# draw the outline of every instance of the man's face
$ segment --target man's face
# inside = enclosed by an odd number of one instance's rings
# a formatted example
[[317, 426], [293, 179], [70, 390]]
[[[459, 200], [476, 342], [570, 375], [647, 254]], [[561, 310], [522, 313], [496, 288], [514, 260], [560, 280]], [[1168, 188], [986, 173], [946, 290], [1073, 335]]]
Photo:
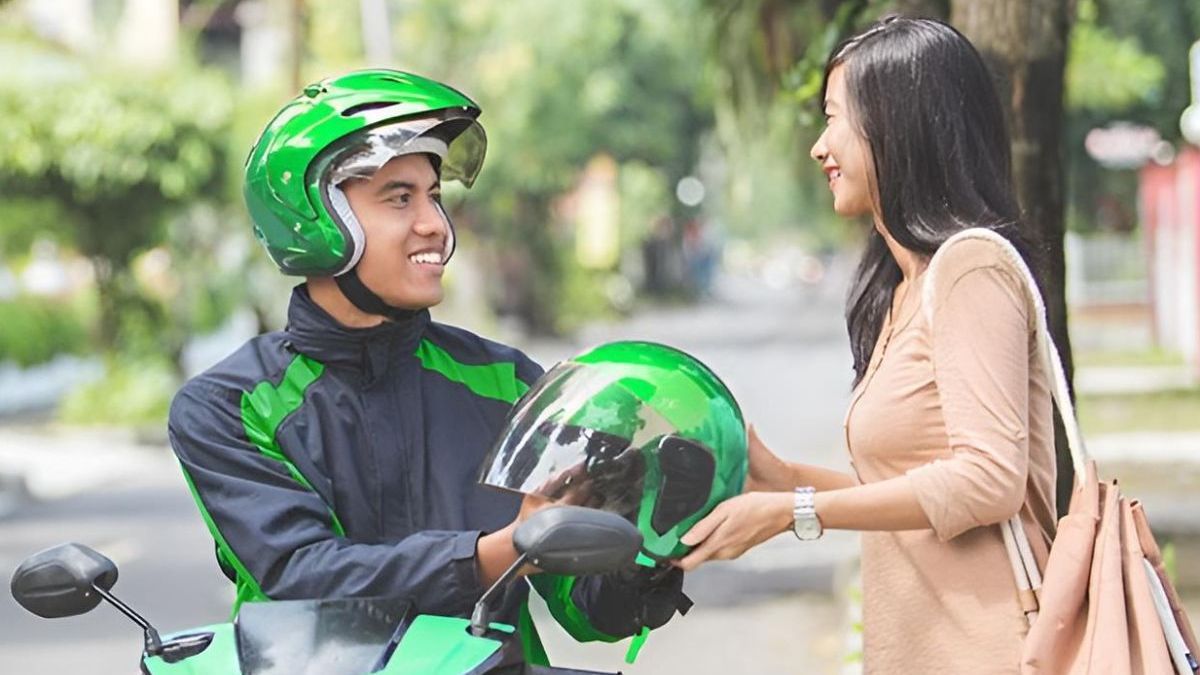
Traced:
[[341, 186], [352, 210], [362, 225], [365, 235], [365, 248], [358, 266], [358, 273], [363, 283], [391, 306], [404, 309], [422, 309], [437, 305], [443, 298], [442, 277], [445, 263], [443, 256], [450, 230], [440, 205], [440, 182], [426, 154], [400, 155], [389, 161], [369, 179], [350, 180]]

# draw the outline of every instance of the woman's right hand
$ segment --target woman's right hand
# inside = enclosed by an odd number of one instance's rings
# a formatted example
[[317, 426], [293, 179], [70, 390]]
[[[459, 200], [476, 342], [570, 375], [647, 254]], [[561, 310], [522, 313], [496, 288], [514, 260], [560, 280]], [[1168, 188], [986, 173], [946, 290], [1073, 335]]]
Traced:
[[759, 437], [753, 425], [748, 425], [748, 449], [749, 469], [744, 492], [791, 491], [795, 486], [790, 465], [771, 451]]

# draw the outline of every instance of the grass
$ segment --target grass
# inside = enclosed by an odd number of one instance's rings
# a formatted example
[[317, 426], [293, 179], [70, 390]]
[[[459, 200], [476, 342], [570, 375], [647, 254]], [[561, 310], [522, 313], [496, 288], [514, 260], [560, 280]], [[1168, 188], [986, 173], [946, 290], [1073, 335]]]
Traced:
[[1138, 394], [1108, 395], [1081, 395], [1076, 403], [1082, 428], [1085, 434], [1096, 434], [1141, 431], [1160, 431], [1167, 432], [1200, 431], [1200, 388]]
[[1142, 350], [1112, 351], [1084, 351], [1076, 352], [1073, 356], [1076, 367], [1142, 367], [1165, 366], [1181, 366], [1185, 363], [1182, 355], [1172, 351], [1157, 349], [1144, 349]]

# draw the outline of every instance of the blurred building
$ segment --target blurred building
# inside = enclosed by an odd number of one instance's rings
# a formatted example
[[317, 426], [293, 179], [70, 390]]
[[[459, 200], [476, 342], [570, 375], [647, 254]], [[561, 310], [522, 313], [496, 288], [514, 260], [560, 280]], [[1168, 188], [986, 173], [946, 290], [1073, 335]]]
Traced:
[[48, 39], [85, 53], [101, 49], [110, 49], [124, 61], [132, 65], [151, 68], [166, 67], [174, 63], [178, 55], [180, 28], [180, 0], [124, 0], [120, 2], [103, 2], [99, 0], [24, 0], [23, 5], [30, 24], [37, 33]]
[[1181, 150], [1168, 161], [1149, 163], [1141, 169], [1139, 184], [1139, 209], [1151, 270], [1150, 276], [1155, 335], [1158, 344], [1183, 355], [1194, 377], [1200, 379], [1200, 41], [1190, 51], [1193, 102], [1181, 117], [1181, 130], [1186, 140]]
[[[98, 52], [113, 54], [132, 66], [154, 69], [174, 65], [179, 57], [181, 29], [186, 25], [197, 37], [198, 56], [205, 63], [221, 66], [249, 87], [274, 84], [291, 78], [296, 65], [292, 47], [298, 3], [293, 0], [221, 0], [213, 3], [196, 0], [18, 0], [29, 23], [40, 36], [81, 53]], [[365, 10], [377, 4], [361, 0]]]
[[1200, 376], [1200, 148], [1189, 146], [1180, 151], [1171, 163], [1164, 165], [1150, 163], [1141, 169], [1139, 190], [1140, 216], [1150, 269], [1149, 281], [1155, 340], [1162, 348], [1181, 353], [1192, 370]]

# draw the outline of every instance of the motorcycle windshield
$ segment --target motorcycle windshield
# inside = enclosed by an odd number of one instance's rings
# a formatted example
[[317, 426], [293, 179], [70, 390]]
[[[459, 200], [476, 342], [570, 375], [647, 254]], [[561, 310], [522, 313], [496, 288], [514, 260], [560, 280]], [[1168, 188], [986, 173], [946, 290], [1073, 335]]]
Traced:
[[643, 497], [647, 473], [655, 471], [658, 444], [678, 430], [635, 394], [619, 375], [567, 361], [550, 370], [513, 408], [503, 432], [484, 463], [480, 482], [499, 488], [547, 497], [556, 501], [610, 511], [634, 520]]
[[243, 675], [361, 675], [374, 669], [401, 624], [411, 620], [412, 604], [408, 601], [389, 598], [343, 598], [339, 599], [283, 601], [243, 604], [236, 621], [238, 653]]

